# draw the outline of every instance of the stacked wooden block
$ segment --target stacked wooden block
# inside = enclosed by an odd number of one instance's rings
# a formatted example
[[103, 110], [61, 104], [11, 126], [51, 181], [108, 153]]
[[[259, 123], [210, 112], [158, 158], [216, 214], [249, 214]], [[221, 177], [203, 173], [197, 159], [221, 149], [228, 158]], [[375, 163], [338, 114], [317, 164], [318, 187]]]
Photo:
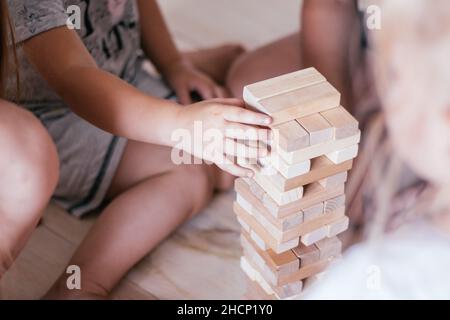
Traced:
[[353, 159], [357, 156], [360, 133], [357, 122], [340, 104], [340, 93], [314, 68], [307, 69], [250, 85], [244, 89], [244, 99], [250, 107], [271, 115], [274, 120], [272, 127], [274, 135], [270, 156], [253, 164], [246, 162], [247, 166], [252, 166], [256, 173], [253, 179], [243, 178], [236, 180], [235, 188], [237, 195], [234, 210], [242, 227], [241, 241], [244, 254], [241, 260], [241, 266], [248, 276], [273, 298], [296, 298], [301, 294], [304, 281], [322, 272], [333, 259], [341, 254], [341, 242], [336, 236], [348, 228], [349, 220], [345, 215], [345, 203], [344, 186], [347, 179], [347, 173], [352, 167]]

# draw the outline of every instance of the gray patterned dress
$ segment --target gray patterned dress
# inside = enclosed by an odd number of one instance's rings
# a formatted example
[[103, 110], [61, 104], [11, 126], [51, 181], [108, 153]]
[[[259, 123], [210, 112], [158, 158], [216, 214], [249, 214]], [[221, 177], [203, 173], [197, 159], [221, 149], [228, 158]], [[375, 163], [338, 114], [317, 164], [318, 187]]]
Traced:
[[[126, 143], [126, 139], [114, 136], [93, 126], [73, 113], [30, 64], [19, 46], [19, 59], [21, 79], [21, 104], [40, 118], [52, 137], [57, 147], [61, 163], [60, 180], [54, 195], [54, 200], [74, 215], [79, 216], [96, 209], [101, 205], [122, 156]], [[67, 27], [68, 18], [74, 18], [72, 8], [78, 8], [80, 13], [81, 28], [76, 31], [100, 68], [117, 76], [145, 92], [154, 96], [169, 98], [172, 94], [160, 79], [150, 76], [143, 68], [144, 61], [140, 47], [139, 14], [135, 0], [8, 0], [10, 12], [15, 28], [15, 32], [18, 44], [49, 30], [60, 27]]]

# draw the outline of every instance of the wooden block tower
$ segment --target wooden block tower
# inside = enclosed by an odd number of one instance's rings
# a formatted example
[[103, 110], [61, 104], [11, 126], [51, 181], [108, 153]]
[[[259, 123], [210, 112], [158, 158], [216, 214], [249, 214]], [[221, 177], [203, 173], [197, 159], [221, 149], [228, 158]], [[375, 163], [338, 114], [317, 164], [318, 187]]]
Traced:
[[256, 172], [253, 179], [243, 178], [237, 179], [235, 185], [237, 197], [233, 208], [242, 227], [241, 240], [244, 254], [241, 260], [241, 267], [255, 286], [268, 297], [282, 299], [300, 297], [305, 281], [321, 273], [333, 259], [340, 256], [342, 245], [337, 235], [348, 229], [349, 220], [345, 213], [345, 201], [344, 186], [347, 179], [347, 173], [352, 167], [353, 159], [357, 156], [360, 133], [357, 122], [340, 104], [340, 94], [314, 67], [250, 85], [244, 88], [244, 100], [252, 108], [273, 116], [274, 122], [271, 126], [274, 136], [270, 156], [252, 165]]

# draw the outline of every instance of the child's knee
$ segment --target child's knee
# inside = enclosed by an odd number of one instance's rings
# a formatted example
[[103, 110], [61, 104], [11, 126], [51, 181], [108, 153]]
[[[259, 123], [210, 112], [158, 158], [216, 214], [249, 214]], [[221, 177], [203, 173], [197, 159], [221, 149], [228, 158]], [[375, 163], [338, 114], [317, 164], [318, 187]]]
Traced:
[[34, 165], [32, 166], [35, 171], [34, 178], [34, 182], [31, 186], [35, 188], [38, 187], [42, 189], [42, 195], [48, 202], [48, 198], [53, 194], [59, 179], [59, 159], [56, 147], [46, 130], [38, 123], [39, 127], [36, 130], [36, 136], [32, 143], [39, 146], [37, 153], [33, 158]]
[[0, 187], [0, 197], [5, 200], [0, 204], [0, 208], [3, 213], [12, 211], [17, 215], [21, 212], [28, 213], [42, 210], [51, 196], [58, 181], [59, 169], [59, 163], [56, 149], [48, 134], [39, 121], [31, 115], [27, 113], [23, 113], [16, 125], [17, 129], [11, 127], [6, 129], [4, 125], [2, 130], [9, 130], [7, 136], [3, 135], [6, 139], [0, 138], [0, 146], [5, 156], [0, 156], [0, 169], [4, 183]]
[[247, 66], [247, 59], [246, 55], [242, 55], [239, 59], [237, 59], [231, 67], [228, 73], [226, 81], [226, 85], [229, 90], [234, 97], [241, 97], [243, 88], [247, 84], [248, 76], [250, 70]]
[[0, 281], [2, 277], [6, 272], [12, 265], [14, 260], [13, 259], [12, 253], [10, 252], [10, 248], [2, 247], [5, 245], [3, 244], [1, 245], [0, 246]]
[[188, 182], [186, 185], [192, 194], [193, 208], [191, 215], [194, 215], [204, 207], [206, 206], [212, 197], [214, 189], [214, 179], [209, 170], [208, 166], [204, 165], [188, 165], [180, 168], [184, 181]]

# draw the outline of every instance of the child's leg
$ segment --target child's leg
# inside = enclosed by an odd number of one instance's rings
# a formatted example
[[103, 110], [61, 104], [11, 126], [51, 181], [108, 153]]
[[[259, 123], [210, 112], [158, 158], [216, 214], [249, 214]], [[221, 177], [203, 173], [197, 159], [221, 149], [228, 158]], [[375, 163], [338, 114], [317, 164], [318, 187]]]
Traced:
[[106, 297], [128, 270], [156, 246], [182, 223], [201, 209], [211, 197], [215, 179], [210, 167], [198, 165], [176, 167], [171, 164], [169, 148], [133, 142], [129, 142], [110, 191], [114, 198], [76, 252], [69, 264], [80, 266], [82, 275], [82, 291], [70, 292], [66, 289], [66, 279], [64, 274], [47, 295], [47, 298], [59, 298], [99, 296]]
[[43, 211], [51, 196], [58, 180], [58, 160], [56, 149], [46, 131], [41, 124], [34, 116], [20, 108], [4, 102], [0, 102], [0, 219], [0, 278], [20, 252], [39, 220]]
[[184, 53], [184, 56], [194, 64], [196, 68], [204, 72], [220, 85], [225, 85], [227, 75], [230, 68], [238, 57], [240, 57], [245, 51], [243, 47], [239, 45], [224, 45], [218, 47], [203, 49], [197, 51]]
[[301, 54], [300, 33], [295, 34], [269, 44], [256, 50], [244, 54], [240, 56], [231, 68], [228, 75], [227, 86], [233, 97], [242, 97], [242, 90], [245, 85], [280, 75], [301, 69]]

